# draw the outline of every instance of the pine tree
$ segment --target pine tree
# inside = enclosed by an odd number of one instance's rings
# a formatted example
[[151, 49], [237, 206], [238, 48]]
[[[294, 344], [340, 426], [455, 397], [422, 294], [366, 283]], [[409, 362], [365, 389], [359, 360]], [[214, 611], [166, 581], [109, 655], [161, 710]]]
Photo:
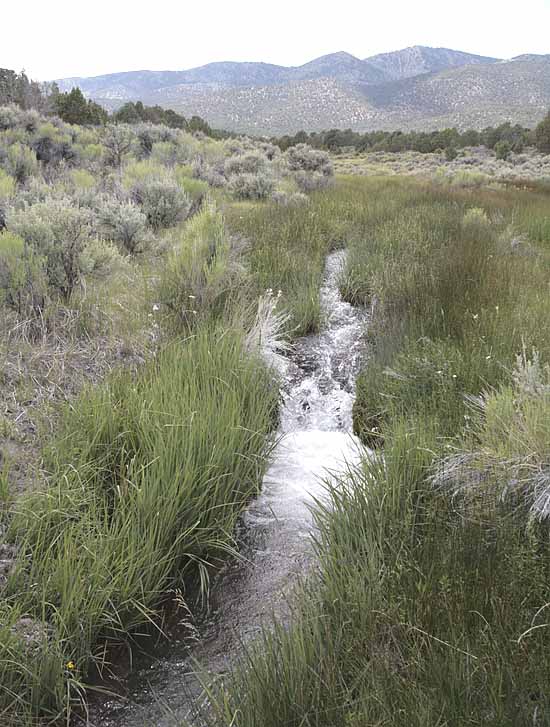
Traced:
[[550, 110], [546, 117], [538, 125], [535, 130], [535, 145], [540, 152], [544, 154], [550, 154]]

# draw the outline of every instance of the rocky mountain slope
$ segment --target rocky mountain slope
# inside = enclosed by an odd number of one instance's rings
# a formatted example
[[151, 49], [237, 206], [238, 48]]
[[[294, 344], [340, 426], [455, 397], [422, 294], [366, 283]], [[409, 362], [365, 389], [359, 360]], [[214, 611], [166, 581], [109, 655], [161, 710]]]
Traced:
[[286, 67], [262, 63], [220, 62], [184, 71], [141, 71], [111, 74], [90, 78], [71, 78], [58, 81], [62, 91], [78, 85], [86, 95], [112, 109], [130, 100], [169, 107], [186, 115], [200, 114], [214, 126], [238, 131], [263, 134], [278, 134], [338, 127], [362, 130], [404, 128], [427, 129], [450, 125], [478, 128], [507, 120], [531, 126], [543, 116], [550, 105], [550, 55], [527, 54], [508, 61], [445, 49], [416, 46], [399, 51], [377, 55], [362, 60], [344, 52], [327, 55], [298, 67]]
[[490, 63], [496, 63], [498, 59], [442, 48], [433, 48], [422, 46], [415, 46], [398, 51], [375, 55], [364, 60], [384, 73], [385, 80], [398, 80], [426, 73], [437, 72], [447, 69], [468, 65], [474, 65]]

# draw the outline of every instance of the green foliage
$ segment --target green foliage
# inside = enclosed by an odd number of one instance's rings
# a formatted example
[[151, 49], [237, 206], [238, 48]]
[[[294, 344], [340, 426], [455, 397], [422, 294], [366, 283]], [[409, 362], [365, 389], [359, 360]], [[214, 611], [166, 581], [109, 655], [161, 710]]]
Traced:
[[[420, 183], [359, 180], [334, 193], [341, 205], [334, 214], [355, 219], [344, 283], [374, 302], [367, 362], [358, 386], [355, 419], [366, 442], [384, 436], [384, 453], [365, 452], [361, 462], [328, 481], [326, 498], [316, 504], [315, 549], [319, 571], [295, 600], [290, 623], [273, 623], [254, 644], [247, 644], [239, 664], [207, 690], [214, 723], [237, 727], [297, 725], [368, 727], [481, 724], [496, 727], [546, 723], [550, 633], [544, 613], [549, 600], [548, 465], [549, 447], [550, 340], [545, 323], [550, 269], [547, 242], [541, 239], [525, 253], [518, 252], [510, 226], [519, 234], [549, 213], [549, 196], [544, 193], [430, 188]], [[279, 209], [289, 225], [291, 212]]]
[[82, 92], [79, 88], [73, 88], [70, 92], [57, 94], [54, 99], [54, 105], [56, 114], [64, 121], [70, 124], [93, 125], [102, 125], [108, 122], [108, 113], [98, 104], [90, 100], [86, 100]]
[[108, 200], [101, 208], [99, 212], [100, 221], [109, 239], [120, 243], [125, 250], [132, 254], [144, 251], [150, 242], [146, 229], [147, 217], [134, 202], [120, 202], [116, 200]]
[[189, 331], [207, 319], [220, 317], [228, 308], [229, 301], [235, 297], [243, 280], [243, 271], [238, 259], [238, 251], [227, 233], [222, 215], [211, 203], [206, 207], [185, 226], [181, 239], [171, 254], [163, 271], [158, 290], [158, 297], [173, 327], [177, 330]]
[[535, 143], [539, 151], [544, 154], [550, 154], [550, 111], [545, 118], [537, 126], [535, 130]]
[[43, 260], [26, 246], [22, 238], [8, 231], [3, 231], [0, 235], [0, 303], [4, 303], [23, 316], [30, 316], [42, 310], [46, 299], [46, 281]]
[[16, 104], [22, 108], [41, 108], [45, 101], [40, 84], [36, 82], [29, 80], [24, 72], [18, 73], [8, 69], [0, 69], [0, 106], [4, 106], [10, 104]]
[[24, 184], [29, 178], [37, 173], [38, 165], [36, 154], [26, 146], [20, 143], [14, 143], [9, 147], [5, 164], [6, 170], [15, 180], [19, 184]]
[[208, 194], [209, 185], [204, 181], [190, 177], [187, 173], [187, 169], [181, 166], [175, 169], [174, 176], [179, 185], [188, 196], [192, 202], [192, 206], [189, 214], [191, 215], [200, 209]]
[[146, 217], [149, 225], [155, 230], [173, 226], [187, 217], [191, 209], [191, 202], [188, 196], [176, 181], [167, 176], [160, 176], [146, 179], [135, 184], [132, 189], [133, 200], [137, 203]]
[[[116, 644], [154, 619], [165, 593], [196, 577], [207, 589], [209, 568], [230, 550], [236, 520], [251, 497], [258, 492], [268, 452], [267, 438], [278, 400], [270, 375], [256, 359], [244, 355], [240, 333], [204, 328], [186, 342], [170, 345], [135, 377], [127, 372], [111, 376], [104, 384], [87, 391], [66, 411], [61, 432], [49, 454], [50, 484], [46, 490], [32, 492], [20, 502], [8, 536], [20, 543], [22, 567], [7, 596], [11, 609], [0, 604], [0, 712], [3, 724], [10, 718], [22, 725], [63, 712], [68, 715], [81, 700], [79, 685], [93, 661], [102, 666], [101, 650], [94, 648], [99, 638]], [[21, 612], [38, 620], [49, 636], [36, 650], [30, 650], [8, 634]]]
[[299, 144], [289, 148], [285, 154], [285, 156], [289, 169], [296, 172], [307, 172], [318, 173], [329, 178], [333, 173], [332, 164], [329, 155], [325, 152], [320, 151], [312, 148], [306, 144]]
[[373, 151], [383, 151], [397, 153], [410, 150], [422, 153], [433, 153], [443, 150], [453, 150], [482, 145], [493, 150], [499, 141], [506, 141], [514, 151], [519, 153], [530, 141], [530, 130], [517, 124], [512, 126], [508, 121], [496, 127], [488, 127], [481, 131], [471, 129], [461, 132], [454, 128], [448, 128], [429, 132], [409, 131], [374, 131], [363, 133], [355, 132], [350, 129], [344, 130], [333, 129], [326, 131], [308, 133], [301, 131], [292, 137], [287, 135], [273, 141], [284, 151], [301, 144], [306, 144], [318, 149], [324, 149], [336, 152], [345, 148], [354, 147], [358, 152]]
[[445, 148], [445, 157], [446, 161], [452, 161], [456, 159], [458, 155], [458, 153], [455, 147], [449, 146]]
[[80, 268], [83, 275], [89, 277], [96, 279], [102, 279], [107, 278], [121, 268], [123, 263], [121, 255], [117, 247], [111, 243], [97, 239], [92, 239], [84, 248], [80, 257]]
[[12, 197], [15, 191], [15, 180], [0, 168], [0, 204], [4, 203], [11, 197]]
[[81, 279], [82, 274], [81, 263], [81, 255], [91, 234], [91, 219], [89, 210], [73, 206], [68, 199], [50, 199], [11, 212], [8, 219], [8, 228], [24, 239], [28, 247], [38, 256], [44, 259], [48, 284], [53, 293], [60, 295], [63, 300], [67, 302]]
[[253, 174], [257, 174], [265, 170], [267, 160], [264, 155], [257, 153], [249, 153], [229, 157], [225, 162], [224, 168], [224, 172], [227, 177], [234, 175]]
[[231, 178], [230, 182], [228, 186], [230, 190], [235, 196], [238, 199], [260, 200], [269, 197], [275, 188], [275, 183], [272, 177], [264, 173], [259, 173], [255, 174], [249, 173], [244, 174], [234, 174]]
[[123, 162], [130, 153], [134, 142], [134, 136], [131, 130], [126, 127], [108, 126], [103, 136], [102, 141], [104, 149], [104, 158], [106, 165], [119, 169]]
[[512, 150], [510, 143], [504, 140], [503, 140], [496, 143], [494, 148], [495, 154], [497, 159], [506, 161], [509, 157]]
[[117, 122], [132, 124], [142, 122], [146, 122], [158, 125], [164, 125], [173, 128], [187, 130], [188, 125], [186, 119], [181, 115], [170, 109], [165, 109], [157, 105], [152, 107], [146, 106], [139, 101], [135, 103], [129, 101], [119, 108], [113, 115], [113, 119]]

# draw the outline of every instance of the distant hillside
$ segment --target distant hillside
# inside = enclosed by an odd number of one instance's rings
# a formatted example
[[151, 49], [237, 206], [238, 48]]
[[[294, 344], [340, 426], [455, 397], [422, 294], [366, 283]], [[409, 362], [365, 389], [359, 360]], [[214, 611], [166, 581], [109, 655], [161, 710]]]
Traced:
[[468, 126], [479, 128], [508, 120], [530, 126], [542, 118], [550, 106], [550, 56], [540, 56], [530, 60], [514, 60], [506, 62], [472, 65], [419, 76], [371, 88], [363, 87], [363, 91], [370, 105], [391, 119], [416, 128], [426, 124], [432, 127], [451, 124], [464, 128]]
[[422, 46], [415, 46], [398, 51], [375, 55], [364, 60], [378, 69], [384, 74], [386, 80], [398, 80], [413, 77], [421, 74], [440, 71], [460, 66], [493, 63], [498, 62], [496, 58], [481, 56], [443, 48], [433, 48]]
[[58, 81], [62, 91], [78, 85], [86, 95], [113, 110], [129, 100], [171, 108], [185, 115], [199, 114], [215, 127], [244, 132], [263, 134], [293, 133], [301, 129], [316, 130], [339, 127], [360, 130], [400, 128], [429, 129], [448, 125], [479, 128], [507, 120], [531, 126], [539, 120], [550, 106], [550, 55], [527, 54], [508, 61], [445, 49], [416, 46], [399, 51], [377, 55], [362, 60], [344, 52], [323, 56], [298, 67], [286, 67], [262, 63], [219, 62], [184, 71], [140, 71], [111, 74], [90, 78], [71, 78]]

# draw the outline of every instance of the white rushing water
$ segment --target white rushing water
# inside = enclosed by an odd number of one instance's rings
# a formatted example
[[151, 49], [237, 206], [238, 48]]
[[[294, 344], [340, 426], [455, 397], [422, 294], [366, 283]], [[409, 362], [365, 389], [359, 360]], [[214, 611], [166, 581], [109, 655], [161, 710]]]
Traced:
[[325, 323], [320, 333], [304, 337], [297, 342], [286, 369], [279, 431], [280, 439], [264, 479], [262, 491], [243, 516], [245, 561], [228, 565], [213, 588], [214, 611], [197, 648], [174, 644], [137, 671], [129, 680], [127, 700], [106, 700], [90, 721], [97, 727], [172, 727], [187, 714], [200, 689], [193, 673], [195, 659], [213, 673], [225, 672], [242, 643], [256, 636], [274, 614], [283, 618], [287, 615], [288, 596], [297, 579], [306, 572], [311, 559], [312, 503], [324, 495], [324, 481], [331, 472], [337, 472], [359, 457], [359, 444], [352, 434], [352, 406], [366, 313], [342, 301], [338, 288], [338, 277], [345, 259], [345, 251], [329, 254], [321, 296]]

